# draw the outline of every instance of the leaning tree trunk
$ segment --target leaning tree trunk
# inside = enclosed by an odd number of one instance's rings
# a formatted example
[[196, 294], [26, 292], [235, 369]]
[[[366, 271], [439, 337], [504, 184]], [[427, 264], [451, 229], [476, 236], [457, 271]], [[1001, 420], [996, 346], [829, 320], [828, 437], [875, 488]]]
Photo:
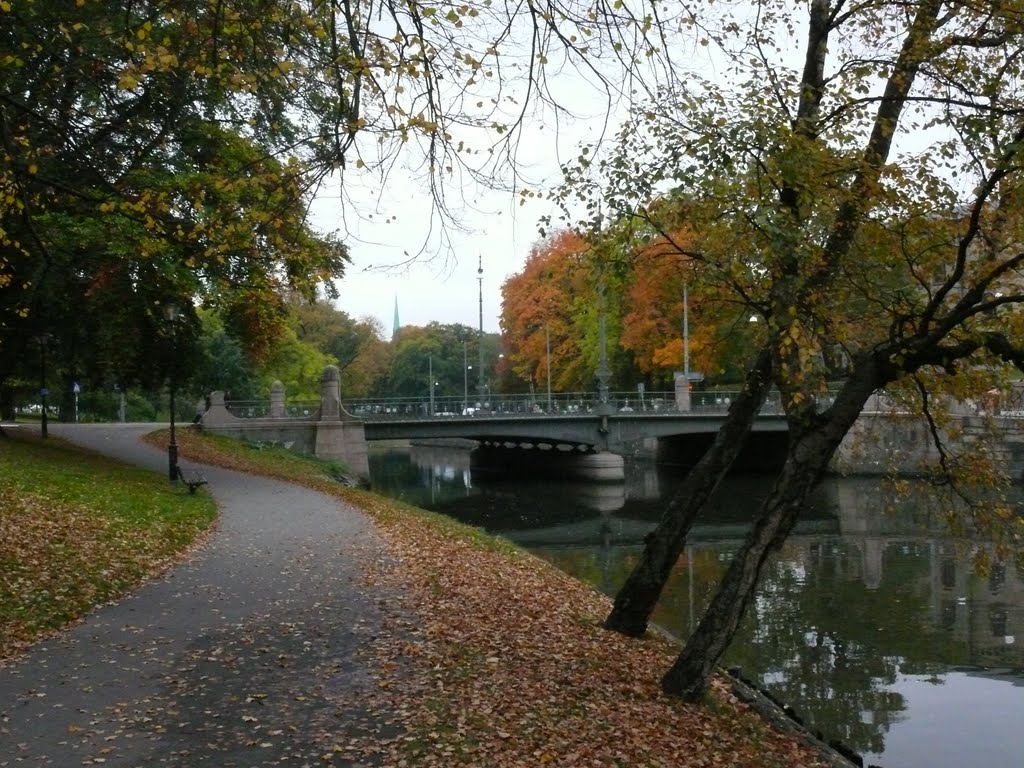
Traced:
[[761, 571], [770, 553], [781, 546], [792, 529], [810, 493], [818, 484], [839, 444], [856, 419], [872, 388], [865, 380], [847, 386], [830, 413], [830, 417], [797, 436], [792, 435], [786, 462], [742, 547], [735, 557], [698, 625], [674, 663], [662, 679], [662, 690], [692, 703], [702, 701], [719, 660], [729, 645], [755, 591]]
[[646, 631], [649, 619], [670, 573], [685, 545], [688, 533], [696, 517], [731, 466], [742, 448], [770, 387], [771, 355], [767, 348], [759, 355], [747, 377], [743, 390], [730, 407], [726, 421], [712, 445], [691, 472], [671, 500], [658, 525], [645, 539], [645, 547], [640, 560], [616, 596], [612, 610], [604, 622], [604, 628], [632, 637], [642, 636]]

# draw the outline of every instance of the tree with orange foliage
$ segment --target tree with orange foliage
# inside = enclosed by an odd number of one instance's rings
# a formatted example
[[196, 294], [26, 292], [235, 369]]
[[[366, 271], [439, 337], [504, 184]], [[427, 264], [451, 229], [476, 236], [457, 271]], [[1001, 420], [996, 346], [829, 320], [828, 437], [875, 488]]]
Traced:
[[684, 291], [688, 324], [689, 370], [702, 372], [709, 378], [733, 382], [742, 379], [742, 372], [736, 369], [736, 361], [745, 358], [753, 343], [747, 328], [747, 316], [734, 304], [720, 301], [720, 291], [702, 279], [699, 265], [683, 252], [692, 238], [686, 230], [679, 230], [668, 236], [662, 236], [636, 247], [634, 255], [629, 259], [620, 342], [623, 349], [632, 354], [637, 368], [654, 387], [671, 385], [674, 372], [682, 370], [684, 358]]
[[514, 375], [526, 382], [541, 386], [547, 382], [548, 349], [550, 348], [552, 387], [559, 390], [578, 390], [592, 387], [593, 366], [589, 365], [581, 345], [586, 332], [580, 309], [595, 296], [584, 261], [590, 247], [578, 234], [562, 230], [533, 247], [521, 272], [508, 278], [502, 286], [503, 301], [500, 323], [504, 338], [506, 359]]
[[[549, 333], [553, 388], [560, 391], [592, 391], [599, 357], [598, 316], [601, 310], [596, 285], [604, 280], [609, 362], [614, 387], [631, 387], [636, 378], [643, 378], [651, 388], [670, 388], [674, 372], [683, 369], [683, 287], [688, 284], [689, 352], [691, 368], [713, 377], [734, 375], [729, 362], [738, 358], [736, 346], [751, 344], [744, 336], [736, 333], [735, 310], [706, 298], [711, 294], [681, 249], [687, 236], [681, 231], [671, 238], [661, 236], [636, 248], [632, 255], [596, 254], [590, 244], [578, 234], [564, 229], [533, 247], [522, 272], [509, 278], [503, 286], [502, 329], [511, 372], [520, 379], [539, 385], [546, 382]], [[604, 275], [594, 273], [603, 263]]]
[[[682, 331], [684, 310], [684, 288], [688, 282], [692, 285], [691, 264], [668, 240], [660, 239], [641, 248], [631, 263], [631, 273], [625, 301], [627, 309], [623, 319], [623, 330], [620, 342], [623, 348], [633, 354], [638, 368], [655, 383], [667, 383], [671, 381], [673, 371], [680, 370], [684, 355]], [[692, 333], [689, 337], [690, 362], [699, 370], [708, 370], [710, 346], [705, 340], [711, 335], [704, 329], [699, 338]], [[698, 303], [691, 296], [688, 305], [689, 319], [693, 321]], [[707, 327], [697, 322], [690, 330]]]

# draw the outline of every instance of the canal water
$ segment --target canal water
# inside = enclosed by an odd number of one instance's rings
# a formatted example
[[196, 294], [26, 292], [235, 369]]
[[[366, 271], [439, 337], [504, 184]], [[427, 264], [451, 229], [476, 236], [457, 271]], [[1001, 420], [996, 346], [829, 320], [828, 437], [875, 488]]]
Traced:
[[[837, 739], [883, 768], [929, 768], [972, 765], [987, 768], [1018, 768], [1024, 764], [1024, 573], [1012, 564], [996, 563], [985, 577], [977, 574], [970, 561], [983, 543], [950, 540], [939, 522], [947, 507], [923, 488], [898, 502], [877, 479], [828, 479], [786, 544], [766, 569], [758, 595], [725, 661], [794, 708], [807, 724], [829, 740]], [[624, 484], [475, 479], [466, 450], [417, 446], [371, 450], [370, 467], [374, 490], [502, 535], [612, 596], [630, 572], [665, 502], [679, 481], [678, 472], [644, 463], [628, 464]], [[693, 531], [653, 619], [683, 639], [691, 631], [741, 540], [769, 484], [764, 476], [739, 476], [726, 481]]]

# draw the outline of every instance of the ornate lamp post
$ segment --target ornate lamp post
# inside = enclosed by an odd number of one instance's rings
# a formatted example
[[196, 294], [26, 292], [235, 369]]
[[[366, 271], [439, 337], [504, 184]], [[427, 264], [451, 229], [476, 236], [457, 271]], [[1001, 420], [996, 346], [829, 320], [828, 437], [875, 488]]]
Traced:
[[609, 366], [607, 354], [607, 333], [604, 266], [603, 219], [600, 207], [597, 216], [597, 242], [595, 247], [599, 248], [600, 262], [597, 282], [598, 294], [598, 365], [595, 373], [598, 384], [598, 413], [605, 417], [612, 411], [609, 403], [610, 395], [610, 383], [612, 373]]
[[683, 358], [684, 376], [688, 386], [690, 381], [689, 354], [689, 333], [688, 310], [688, 285], [684, 280], [683, 289]]
[[547, 411], [549, 414], [553, 413], [552, 402], [551, 373], [551, 363], [550, 336], [549, 327], [545, 324], [546, 346], [547, 399]]
[[468, 401], [468, 385], [469, 373], [472, 369], [472, 366], [468, 364], [468, 354], [466, 341], [463, 342], [464, 348], [464, 399], [463, 414], [464, 416], [471, 415], [470, 408]]
[[609, 407], [611, 371], [609, 367], [607, 355], [607, 329], [605, 307], [605, 289], [603, 275], [598, 286], [599, 306], [598, 331], [599, 335], [598, 343], [599, 359], [596, 375], [598, 381], [599, 413], [608, 413]]
[[41, 438], [48, 438], [48, 408], [47, 397], [49, 393], [47, 383], [47, 364], [46, 349], [49, 338], [49, 334], [43, 333], [38, 336], [37, 340], [39, 344], [40, 352], [40, 389], [39, 389], [41, 404]]
[[176, 342], [175, 325], [179, 312], [177, 304], [172, 300], [163, 302], [163, 309], [164, 317], [170, 329], [172, 358], [169, 368], [170, 420], [170, 437], [168, 447], [168, 463], [169, 481], [174, 482], [178, 481], [179, 471], [177, 457], [177, 448], [175, 430], [175, 389], [176, 385], [173, 354]]
[[691, 409], [691, 396], [690, 392], [691, 382], [689, 355], [689, 332], [688, 309], [688, 283], [684, 279], [683, 288], [683, 322], [682, 326], [683, 338], [683, 379], [681, 385], [676, 385], [677, 410], [688, 413]]
[[429, 396], [429, 411], [428, 416], [433, 417], [435, 413], [435, 382], [432, 369], [432, 355], [428, 355]]

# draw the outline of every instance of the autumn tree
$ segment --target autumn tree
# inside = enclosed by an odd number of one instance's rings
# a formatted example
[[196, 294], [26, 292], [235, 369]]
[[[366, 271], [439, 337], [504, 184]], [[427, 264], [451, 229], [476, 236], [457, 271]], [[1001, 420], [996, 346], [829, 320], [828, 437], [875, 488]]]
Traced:
[[[675, 222], [660, 219], [665, 200], [686, 199], [693, 242], [677, 244], [722, 296], [759, 318], [760, 350], [749, 359], [747, 380], [714, 444], [675, 496], [605, 622], [608, 628], [639, 635], [697, 513], [730, 466], [771, 386], [779, 389], [790, 432], [785, 465], [705, 615], [663, 681], [664, 690], [698, 702], [747, 605], [769, 553], [783, 543], [805, 501], [872, 394], [883, 390], [927, 421], [939, 457], [936, 478], [962, 489], [1000, 482], [999, 471], [967, 442], [958, 442], [949, 411], [957, 402], [1006, 383], [1012, 367], [1024, 367], [1021, 198], [1024, 101], [1018, 88], [1024, 45], [1018, 6], [977, 6], [965, 3], [813, 2], [804, 8], [769, 0], [741, 17], [709, 5], [693, 16], [693, 32], [708, 46], [720, 77], [711, 82], [692, 71], [689, 88], [663, 91], [623, 126], [620, 149], [599, 166], [604, 207], [623, 217], [638, 217], [671, 240]], [[1002, 551], [1021, 542], [1021, 522], [999, 503], [972, 506], [971, 522], [995, 536]], [[593, 181], [590, 160], [568, 170], [568, 198]], [[837, 359], [844, 365], [838, 393], [823, 398]]]
[[[624, 63], [642, 56], [650, 25], [626, 12], [594, 14], [574, 1], [549, 0], [519, 7], [433, 2], [386, 5], [270, 0], [121, 2], [35, 0], [0, 4], [0, 196], [0, 385], [28, 355], [24, 340], [45, 332], [67, 337], [55, 350], [79, 349], [81, 361], [104, 357], [80, 342], [96, 338], [95, 328], [140, 344], [121, 345], [119, 357], [138, 349], [140, 360], [116, 360], [124, 376], [150, 376], [156, 369], [145, 360], [161, 333], [156, 304], [166, 297], [216, 308], [256, 362], [267, 357], [285, 332], [283, 293], [330, 290], [345, 268], [346, 250], [334, 236], [314, 231], [307, 221], [309, 198], [324, 179], [338, 175], [347, 204], [346, 174], [361, 173], [380, 189], [403, 157], [420, 170], [443, 224], [457, 225], [449, 190], [474, 179], [516, 188], [515, 148], [531, 106], [566, 114], [547, 89], [547, 60], [573, 61], [610, 102], [622, 95], [616, 83], [591, 62], [606, 51]], [[198, 316], [189, 310], [176, 334], [183, 345], [198, 335]], [[83, 316], [81, 339], [70, 339]]]
[[[298, 56], [319, 38], [286, 3], [82, 3], [28, 2], [0, 5], [0, 134], [5, 148], [0, 164], [0, 272], [9, 286], [0, 299], [0, 383], [25, 363], [27, 340], [45, 333], [65, 370], [77, 369], [95, 381], [106, 379], [153, 385], [170, 363], [159, 356], [170, 347], [182, 377], [195, 356], [187, 353], [199, 335], [198, 302], [221, 313], [227, 329], [244, 342], [254, 361], [266, 357], [283, 327], [282, 291], [287, 287], [309, 294], [342, 274], [347, 255], [337, 239], [315, 233], [306, 225], [310, 167], [307, 160], [282, 154], [300, 128], [288, 101], [296, 84], [285, 77], [290, 55]], [[182, 320], [169, 330], [160, 317], [160, 303], [171, 298], [184, 308]]]
[[735, 382], [738, 377], [733, 361], [751, 348], [749, 316], [741, 306], [706, 299], [718, 290], [704, 285], [699, 272], [679, 247], [688, 239], [680, 233], [672, 241], [651, 230], [644, 239], [634, 229], [630, 246], [604, 255], [580, 235], [564, 229], [535, 245], [521, 271], [504, 282], [502, 326], [514, 373], [537, 384], [546, 378], [548, 341], [551, 345], [553, 385], [561, 390], [592, 390], [599, 357], [598, 323], [602, 308], [597, 283], [603, 280], [609, 362], [613, 379], [621, 388], [631, 387], [634, 379], [644, 379], [654, 388], [671, 389], [675, 372], [684, 368], [684, 297], [686, 293], [691, 370], [704, 372], [713, 380]]
[[595, 266], [591, 243], [572, 230], [562, 230], [546, 237], [532, 248], [521, 271], [507, 279], [502, 286], [502, 312], [500, 321], [511, 370], [517, 377], [536, 386], [546, 386], [550, 361], [551, 387], [558, 391], [592, 391], [596, 388], [595, 375], [601, 353], [599, 326], [602, 316], [606, 324], [607, 354], [613, 384], [625, 385], [636, 377], [633, 357], [617, 342], [622, 334], [624, 286], [628, 276], [620, 270]]
[[[626, 254], [627, 272], [621, 344], [625, 350], [632, 353], [639, 369], [654, 384], [670, 390], [675, 372], [684, 370], [684, 358], [689, 357], [689, 371], [699, 372], [712, 381], [734, 383], [743, 377], [734, 364], [736, 360], [749, 352], [752, 344], [749, 315], [742, 306], [720, 300], [720, 293], [713, 284], [707, 284], [701, 273], [701, 265], [679, 250], [691, 240], [684, 230], [665, 237], [655, 232], [646, 238], [636, 231], [630, 237], [635, 243], [631, 253]], [[684, 351], [684, 324], [687, 347]]]
[[573, 392], [591, 388], [594, 366], [587, 364], [580, 346], [584, 333], [579, 319], [581, 309], [594, 294], [583, 265], [588, 246], [582, 238], [570, 232], [562, 232], [536, 245], [528, 255], [522, 271], [506, 279], [502, 286], [502, 307], [500, 324], [507, 348], [506, 353], [511, 369], [517, 377], [536, 386], [543, 386], [547, 380], [549, 356], [553, 388]]

